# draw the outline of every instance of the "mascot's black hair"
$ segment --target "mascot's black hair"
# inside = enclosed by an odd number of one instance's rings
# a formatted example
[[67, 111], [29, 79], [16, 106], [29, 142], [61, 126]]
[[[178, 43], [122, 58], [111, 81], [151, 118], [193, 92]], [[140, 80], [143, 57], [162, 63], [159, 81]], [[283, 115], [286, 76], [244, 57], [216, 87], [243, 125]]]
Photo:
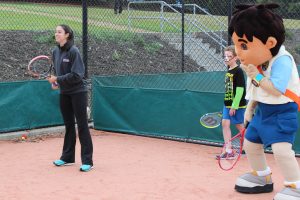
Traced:
[[271, 10], [279, 7], [279, 5], [274, 3], [269, 4], [265, 4], [251, 5], [241, 4], [236, 6], [231, 20], [228, 29], [229, 35], [230, 33], [231, 37], [234, 32], [241, 38], [245, 35], [248, 41], [253, 42], [253, 36], [259, 39], [265, 44], [269, 37], [274, 37], [277, 41], [277, 45], [270, 50], [273, 56], [277, 55], [280, 47], [285, 40], [285, 29], [283, 23], [283, 19], [277, 14]]

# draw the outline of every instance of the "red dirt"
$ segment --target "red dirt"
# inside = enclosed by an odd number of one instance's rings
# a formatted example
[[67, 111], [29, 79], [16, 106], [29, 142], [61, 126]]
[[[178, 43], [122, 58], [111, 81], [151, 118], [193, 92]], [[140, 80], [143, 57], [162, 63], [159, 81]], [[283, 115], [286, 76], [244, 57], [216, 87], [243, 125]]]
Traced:
[[1, 180], [0, 189], [0, 200], [51, 200], [55, 199], [78, 200], [193, 200], [215, 200], [220, 199], [243, 200], [250, 200], [272, 199], [276, 192], [281, 190], [283, 178], [275, 164], [272, 153], [267, 155], [269, 163], [273, 171], [273, 179], [275, 183], [274, 192], [266, 194], [252, 195], [239, 194], [233, 190], [236, 177], [249, 170], [246, 158], [244, 156], [234, 169], [228, 172], [220, 170], [213, 156], [221, 150], [216, 147], [137, 136], [97, 131], [92, 130], [94, 147], [94, 169], [87, 173], [79, 172], [80, 163], [80, 146], [78, 141], [76, 156], [77, 161], [74, 166], [56, 167], [52, 165], [52, 161], [59, 158], [62, 148], [63, 141], [62, 137], [48, 138], [34, 142], [26, 142], [0, 141], [1, 158], [0, 173]]

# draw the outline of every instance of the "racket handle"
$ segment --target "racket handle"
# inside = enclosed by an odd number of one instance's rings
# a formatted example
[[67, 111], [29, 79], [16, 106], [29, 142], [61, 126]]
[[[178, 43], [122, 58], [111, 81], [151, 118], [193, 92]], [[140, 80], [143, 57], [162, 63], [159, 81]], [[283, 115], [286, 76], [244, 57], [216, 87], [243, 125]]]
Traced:
[[58, 84], [59, 83], [55, 82], [53, 83], [52, 84], [53, 89], [54, 88], [58, 88]]

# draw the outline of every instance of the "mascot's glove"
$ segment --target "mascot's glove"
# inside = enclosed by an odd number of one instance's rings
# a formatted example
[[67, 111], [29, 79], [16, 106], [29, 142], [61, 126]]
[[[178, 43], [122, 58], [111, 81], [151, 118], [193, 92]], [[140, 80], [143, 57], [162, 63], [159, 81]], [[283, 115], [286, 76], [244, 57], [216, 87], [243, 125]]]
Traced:
[[249, 123], [252, 119], [254, 114], [255, 108], [257, 104], [257, 102], [252, 100], [248, 102], [244, 115], [244, 124], [245, 124]]
[[256, 79], [255, 78], [259, 72], [256, 66], [252, 65], [253, 64], [245, 65], [241, 64], [241, 67], [245, 72], [248, 77], [252, 79]]

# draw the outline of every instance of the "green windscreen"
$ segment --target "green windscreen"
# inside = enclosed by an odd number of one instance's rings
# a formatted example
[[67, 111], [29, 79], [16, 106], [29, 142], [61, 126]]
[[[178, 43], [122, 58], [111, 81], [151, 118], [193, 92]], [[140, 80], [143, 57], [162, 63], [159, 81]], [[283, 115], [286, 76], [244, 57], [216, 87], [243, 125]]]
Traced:
[[46, 81], [25, 81], [23, 82], [4, 82], [0, 83], [0, 132], [6, 132], [20, 130], [31, 129], [41, 127], [45, 127], [57, 125], [62, 124], [62, 119], [59, 108], [58, 101], [59, 96], [57, 91], [51, 89], [50, 84]]
[[[210, 74], [206, 73], [165, 74], [159, 75], [95, 77], [93, 79], [93, 116], [95, 129], [118, 132], [166, 138], [172, 138], [176, 139], [214, 144], [219, 144], [223, 142], [223, 139], [221, 126], [211, 129], [203, 127], [199, 122], [200, 118], [204, 113], [221, 111], [223, 107], [224, 72], [211, 72]], [[300, 153], [300, 142], [297, 136], [295, 147], [296, 152]], [[236, 129], [232, 127], [233, 134], [237, 133]]]

